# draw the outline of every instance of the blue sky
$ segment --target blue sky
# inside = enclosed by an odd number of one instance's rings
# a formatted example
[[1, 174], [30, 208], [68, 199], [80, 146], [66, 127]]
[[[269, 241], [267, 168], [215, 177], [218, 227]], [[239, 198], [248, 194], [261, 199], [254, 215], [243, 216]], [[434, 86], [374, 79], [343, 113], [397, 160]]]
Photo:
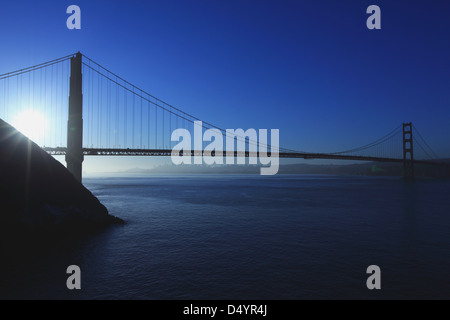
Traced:
[[[403, 122], [412, 121], [439, 155], [450, 157], [450, 26], [448, 22], [450, 1], [384, 1], [376, 0], [334, 1], [330, 0], [286, 1], [249, 0], [205, 1], [201, 0], [127, 1], [2, 1], [0, 13], [0, 74], [80, 51], [131, 82], [173, 105], [223, 128], [280, 128], [280, 144], [287, 148], [324, 152], [341, 150], [365, 144], [382, 136]], [[373, 3], [381, 7], [382, 30], [367, 30], [366, 25], [366, 8]], [[67, 30], [66, 25], [66, 7], [76, 3], [81, 9], [81, 30]]]

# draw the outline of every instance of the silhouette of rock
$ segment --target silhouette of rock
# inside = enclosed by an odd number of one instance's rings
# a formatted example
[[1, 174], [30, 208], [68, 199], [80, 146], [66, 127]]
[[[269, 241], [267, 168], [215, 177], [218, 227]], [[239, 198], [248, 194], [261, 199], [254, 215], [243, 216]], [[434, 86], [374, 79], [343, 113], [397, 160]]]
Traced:
[[47, 235], [56, 233], [69, 234], [89, 231], [115, 223], [123, 223], [123, 220], [110, 215], [107, 210], [94, 195], [72, 176], [63, 165], [7, 123], [0, 119], [0, 232], [10, 234], [24, 231], [28, 234], [37, 232]]

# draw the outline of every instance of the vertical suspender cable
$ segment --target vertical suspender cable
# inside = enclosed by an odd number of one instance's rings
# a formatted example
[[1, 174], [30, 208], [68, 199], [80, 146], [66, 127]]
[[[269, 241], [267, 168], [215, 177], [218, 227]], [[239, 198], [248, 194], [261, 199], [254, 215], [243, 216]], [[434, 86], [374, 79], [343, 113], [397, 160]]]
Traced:
[[[110, 115], [110, 97], [111, 91], [110, 93], [111, 87], [110, 89], [111, 84], [110, 81], [107, 80], [107, 148], [110, 148], [110, 120], [111, 122]], [[109, 72], [108, 74], [107, 73], [109, 79]]]
[[147, 133], [148, 137], [147, 144], [147, 148], [150, 149], [150, 132], [151, 124], [150, 120], [151, 120], [150, 116], [150, 112], [151, 108], [150, 103], [151, 102], [147, 101], [147, 106], [148, 104], [147, 110], [147, 114], [148, 118], [147, 123]]
[[100, 76], [98, 76], [97, 87], [97, 139], [97, 143], [96, 147], [99, 148], [100, 146], [99, 141], [100, 131], [99, 133], [100, 121], [100, 108], [101, 110], [100, 98], [101, 94], [100, 89]]
[[[142, 125], [143, 127], [143, 102], [141, 97], [140, 99], [140, 144], [139, 148], [143, 148], [142, 142], [143, 130]], [[143, 96], [142, 93], [142, 89], [141, 92], [141, 96]]]
[[134, 144], [135, 128], [135, 94], [134, 89], [133, 87], [132, 98], [132, 115], [131, 122], [132, 120], [131, 130], [132, 136], [131, 147], [134, 148]]
[[[114, 131], [114, 147], [117, 148], [118, 140], [117, 142], [118, 137], [119, 125], [119, 87], [120, 86], [116, 85], [116, 119], [115, 123], [116, 123]], [[117, 76], [116, 78], [116, 83], [117, 81]]]
[[164, 142], [164, 136], [166, 135], [164, 131], [164, 110], [162, 110], [163, 116], [163, 121], [162, 136], [163, 139], [162, 144], [162, 145], [163, 150], [166, 146]]
[[128, 142], [127, 141], [127, 112], [128, 114], [127, 105], [127, 91], [125, 86], [124, 88], [124, 148], [126, 148]]

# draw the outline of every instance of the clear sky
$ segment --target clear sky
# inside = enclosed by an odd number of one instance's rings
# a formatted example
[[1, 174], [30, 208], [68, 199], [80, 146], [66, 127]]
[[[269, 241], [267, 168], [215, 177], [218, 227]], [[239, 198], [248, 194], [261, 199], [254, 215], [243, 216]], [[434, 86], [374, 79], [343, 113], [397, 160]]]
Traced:
[[[412, 121], [439, 155], [450, 157], [450, 40], [450, 1], [314, 0], [302, 1], [235, 0], [81, 1], [4, 1], [0, 4], [0, 74], [80, 51], [136, 85], [173, 105], [223, 128], [280, 128], [280, 144], [284, 147], [308, 151], [329, 152], [359, 146], [377, 139], [403, 122]], [[81, 9], [81, 30], [67, 30], [66, 25], [66, 7], [76, 3]], [[381, 30], [368, 30], [366, 9], [373, 3], [381, 8]]]

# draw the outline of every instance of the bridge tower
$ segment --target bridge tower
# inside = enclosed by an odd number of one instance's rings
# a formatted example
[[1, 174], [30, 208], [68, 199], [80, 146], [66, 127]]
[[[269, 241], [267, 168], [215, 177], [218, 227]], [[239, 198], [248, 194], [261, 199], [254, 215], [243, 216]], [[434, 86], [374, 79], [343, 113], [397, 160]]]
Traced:
[[403, 123], [403, 151], [404, 179], [414, 179], [414, 165], [413, 146], [413, 142], [412, 123], [411, 122], [407, 123]]
[[66, 158], [67, 168], [80, 183], [82, 180], [82, 163], [84, 159], [82, 145], [83, 124], [82, 111], [82, 55], [79, 51], [75, 56], [71, 58], [70, 88], [69, 99], [68, 126], [67, 139], [67, 149]]

